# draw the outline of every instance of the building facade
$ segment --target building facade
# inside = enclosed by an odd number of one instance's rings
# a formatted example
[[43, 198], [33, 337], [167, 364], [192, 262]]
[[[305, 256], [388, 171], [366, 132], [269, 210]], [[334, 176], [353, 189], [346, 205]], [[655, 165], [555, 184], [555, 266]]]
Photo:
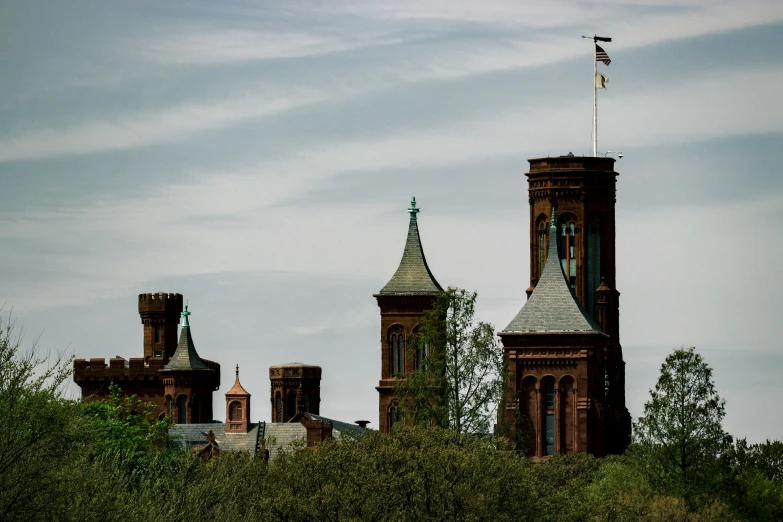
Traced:
[[[74, 359], [74, 380], [81, 389], [82, 399], [86, 401], [107, 399], [109, 395], [109, 386], [112, 382], [121, 388], [125, 396], [135, 395], [139, 398], [154, 405], [159, 419], [168, 414], [176, 424], [196, 423], [212, 419], [212, 393], [220, 387], [220, 365], [216, 362], [200, 358], [195, 348], [188, 317], [191, 313], [183, 309], [183, 299], [181, 294], [159, 292], [140, 294], [138, 298], [138, 308], [143, 327], [143, 357], [126, 359], [118, 356], [110, 358], [108, 366], [104, 358]], [[185, 318], [178, 339], [177, 331], [181, 316]]]

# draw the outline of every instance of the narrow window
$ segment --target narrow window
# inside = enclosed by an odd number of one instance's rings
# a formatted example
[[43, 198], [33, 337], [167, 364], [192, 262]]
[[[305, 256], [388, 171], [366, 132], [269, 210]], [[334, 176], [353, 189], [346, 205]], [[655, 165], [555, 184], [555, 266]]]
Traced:
[[242, 421], [242, 406], [239, 401], [234, 401], [230, 403], [229, 412], [229, 417], [230, 421]]
[[187, 424], [187, 397], [184, 395], [180, 395], [178, 398], [178, 424]]
[[279, 423], [283, 422], [282, 418], [283, 410], [283, 404], [282, 397], [280, 392], [276, 392], [275, 397], [275, 411], [276, 415], [275, 422]]
[[286, 407], [286, 416], [285, 421], [289, 420], [296, 415], [296, 392], [292, 390], [287, 394]]
[[601, 277], [600, 266], [600, 226], [598, 222], [590, 223], [588, 230], [587, 275], [587, 308], [594, 318], [596, 317], [595, 296], [595, 290], [600, 284]]
[[542, 221], [539, 225], [538, 230], [538, 238], [539, 260], [539, 266], [538, 270], [537, 279], [540, 279], [542, 271], [546, 261], [547, 241], [547, 225], [546, 221]]
[[173, 402], [171, 397], [167, 395], [167, 415], [171, 420], [172, 416]]
[[576, 287], [576, 234], [577, 228], [575, 222], [571, 221], [565, 221], [560, 224], [560, 229], [558, 247], [558, 254], [560, 258], [562, 269], [567, 281], [572, 289]]
[[390, 430], [395, 426], [403, 422], [402, 412], [397, 401], [395, 401], [389, 411], [389, 426]]
[[389, 347], [391, 354], [391, 370], [390, 368], [391, 377], [404, 376], [404, 365], [405, 361], [404, 354], [404, 337], [402, 329], [399, 327], [395, 327], [391, 332], [389, 340]]
[[310, 398], [309, 394], [305, 394], [304, 397], [305, 408], [305, 412], [311, 413], [310, 412]]
[[160, 325], [156, 325], [154, 329], [154, 333], [155, 343], [160, 343], [162, 338], [161, 326]]
[[544, 382], [544, 403], [545, 425], [545, 455], [554, 455], [555, 447], [555, 400], [554, 381], [550, 379]]

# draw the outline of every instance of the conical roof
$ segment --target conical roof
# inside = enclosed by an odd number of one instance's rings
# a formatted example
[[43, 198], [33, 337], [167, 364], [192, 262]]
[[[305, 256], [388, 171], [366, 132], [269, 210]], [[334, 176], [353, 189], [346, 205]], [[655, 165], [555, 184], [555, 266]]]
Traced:
[[208, 369], [198, 355], [193, 342], [190, 328], [188, 318], [190, 314], [186, 305], [182, 315], [184, 319], [180, 334], [179, 342], [174, 354], [164, 368], [164, 370], [193, 370]]
[[225, 395], [237, 395], [250, 396], [249, 392], [246, 391], [242, 386], [239, 380], [239, 367], [237, 364], [236, 369], [236, 378], [235, 382], [233, 386]]
[[539, 281], [526, 303], [502, 333], [596, 333], [605, 335], [580, 304], [566, 280], [558, 256], [554, 208], [548, 238], [547, 259]]
[[408, 235], [403, 255], [399, 267], [388, 283], [381, 289], [380, 294], [433, 294], [443, 291], [431, 272], [426, 261], [420, 239], [416, 216], [419, 211], [416, 207], [415, 198], [412, 198], [411, 207], [408, 211], [410, 215]]

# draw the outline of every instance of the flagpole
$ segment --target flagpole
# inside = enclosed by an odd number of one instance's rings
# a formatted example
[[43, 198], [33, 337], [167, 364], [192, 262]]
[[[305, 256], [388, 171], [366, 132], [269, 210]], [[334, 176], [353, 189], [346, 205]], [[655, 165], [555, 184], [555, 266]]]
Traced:
[[[597, 41], [610, 42], [613, 40], [608, 37], [599, 37], [595, 35], [592, 37], [586, 36], [582, 36], [582, 38], [593, 40], [592, 58], [594, 67], [592, 80], [593, 90], [593, 133], [592, 131], [593, 139], [593, 157], [597, 157], [597, 80], [598, 76], [597, 61]], [[608, 64], [608, 55], [605, 62]]]
[[592, 81], [593, 88], [594, 92], [593, 101], [593, 157], [597, 157], [597, 91], [596, 80], [598, 72], [597, 69], [596, 50], [595, 48], [596, 44], [594, 40], [593, 53], [593, 61], [594, 69]]

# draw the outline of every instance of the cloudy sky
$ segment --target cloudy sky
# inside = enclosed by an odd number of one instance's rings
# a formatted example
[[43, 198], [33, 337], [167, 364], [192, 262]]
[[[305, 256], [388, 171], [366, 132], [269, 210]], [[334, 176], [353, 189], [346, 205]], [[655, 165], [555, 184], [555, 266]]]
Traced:
[[0, 298], [31, 342], [82, 357], [142, 356], [136, 294], [155, 291], [181, 292], [190, 302], [194, 338], [200, 354], [223, 364], [222, 390], [215, 394], [216, 418], [224, 418], [223, 393], [232, 385], [233, 364], [240, 363], [243, 384], [253, 395], [252, 421], [270, 419], [268, 366], [296, 360], [323, 366], [322, 414], [348, 421], [368, 418], [377, 427], [377, 381], [380, 373], [379, 314], [373, 296], [396, 270], [406, 237], [408, 201], [414, 194], [421, 207], [420, 229], [429, 264], [440, 283], [479, 291], [479, 316], [502, 330], [522, 305], [528, 280], [527, 158], [591, 151], [592, 49], [583, 34], [611, 35], [608, 91], [599, 93], [599, 150], [620, 150], [617, 210], [618, 288], [621, 292], [621, 333], [627, 365], [627, 397], [632, 415], [639, 415], [667, 352], [682, 345], [695, 345], [714, 369], [718, 390], [727, 400], [727, 430], [755, 441], [783, 437], [783, 416], [778, 415], [783, 353], [777, 322], [780, 318], [783, 194], [779, 154], [783, 144], [783, 5], [780, 1], [636, 0], [522, 2], [518, 0], [358, 2], [167, 1], [4, 1], [0, 2]]

